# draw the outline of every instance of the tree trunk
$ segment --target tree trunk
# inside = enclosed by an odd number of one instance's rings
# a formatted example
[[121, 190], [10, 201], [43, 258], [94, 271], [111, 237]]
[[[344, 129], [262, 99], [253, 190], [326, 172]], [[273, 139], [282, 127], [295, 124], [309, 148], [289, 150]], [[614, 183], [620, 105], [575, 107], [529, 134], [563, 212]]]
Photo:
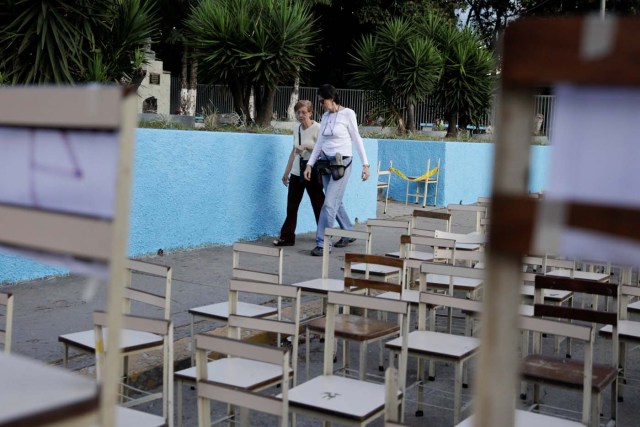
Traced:
[[188, 114], [189, 109], [188, 82], [188, 47], [184, 46], [182, 52], [181, 61], [180, 84], [180, 101], [179, 114], [184, 115]]
[[190, 72], [189, 77], [187, 97], [188, 101], [188, 109], [186, 110], [186, 114], [194, 117], [196, 113], [197, 81], [198, 63], [195, 59], [190, 62]]
[[232, 95], [234, 108], [234, 112], [238, 115], [241, 120], [250, 122], [251, 118], [249, 112], [249, 95], [250, 91], [242, 82], [236, 81], [230, 81], [229, 84], [229, 88]]
[[453, 112], [450, 112], [445, 114], [446, 119], [447, 117], [448, 125], [446, 137], [456, 137], [457, 135], [457, 113]]
[[271, 121], [273, 117], [273, 107], [276, 89], [265, 86], [260, 87], [255, 87], [254, 89], [256, 96], [256, 107], [257, 111], [256, 124], [261, 127], [267, 127], [271, 126]]
[[415, 107], [415, 102], [409, 101], [406, 103], [407, 113], [407, 120], [406, 129], [408, 132], [412, 133], [416, 130]]
[[289, 105], [287, 111], [287, 121], [294, 121], [296, 120], [294, 108], [299, 99], [299, 95], [300, 79], [297, 75], [294, 82], [293, 90], [290, 97]]

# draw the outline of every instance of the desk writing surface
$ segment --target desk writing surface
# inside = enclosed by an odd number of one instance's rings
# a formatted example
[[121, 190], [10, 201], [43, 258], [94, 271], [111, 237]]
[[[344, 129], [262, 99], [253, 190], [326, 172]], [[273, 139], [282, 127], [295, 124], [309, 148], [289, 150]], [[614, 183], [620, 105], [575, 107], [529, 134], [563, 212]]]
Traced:
[[329, 292], [344, 292], [344, 280], [342, 279], [318, 278], [310, 280], [291, 284], [290, 286], [295, 286], [299, 288], [304, 292], [308, 292], [325, 294]]
[[38, 420], [45, 420], [49, 421], [74, 417], [98, 408], [99, 389], [94, 380], [23, 356], [0, 353], [0, 426], [21, 420], [27, 425], [35, 425]]
[[[579, 271], [573, 271], [573, 278], [577, 279], [586, 280], [591, 280], [605, 283], [609, 281], [610, 275], [608, 274], [591, 272]], [[568, 270], [562, 270], [561, 269], [548, 271], [546, 275], [550, 276], [563, 277], [570, 278], [572, 273]]]

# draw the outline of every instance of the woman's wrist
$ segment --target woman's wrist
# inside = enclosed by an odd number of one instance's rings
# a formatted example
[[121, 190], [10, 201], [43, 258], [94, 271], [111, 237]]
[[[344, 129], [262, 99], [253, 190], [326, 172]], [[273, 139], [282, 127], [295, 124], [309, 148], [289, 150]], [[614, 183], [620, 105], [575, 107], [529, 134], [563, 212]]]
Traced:
[[363, 168], [368, 168], [371, 166], [368, 164], [363, 164]]

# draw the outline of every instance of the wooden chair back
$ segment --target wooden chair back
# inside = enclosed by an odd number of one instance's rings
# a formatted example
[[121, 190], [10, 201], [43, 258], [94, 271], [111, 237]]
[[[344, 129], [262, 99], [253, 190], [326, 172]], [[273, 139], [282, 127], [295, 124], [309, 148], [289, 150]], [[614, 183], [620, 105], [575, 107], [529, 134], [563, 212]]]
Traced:
[[[143, 396], [139, 399], [132, 399], [127, 402], [126, 406], [135, 406], [136, 404], [143, 403], [155, 398], [162, 398], [162, 416], [167, 421], [167, 425], [173, 425], [173, 374], [174, 366], [173, 343], [173, 324], [170, 320], [128, 315], [123, 315], [123, 328], [136, 331], [158, 335], [163, 337], [162, 362], [162, 388], [161, 397], [157, 394]], [[106, 344], [103, 340], [104, 334], [104, 328], [108, 326], [107, 315], [105, 312], [97, 311], [93, 313], [94, 332], [96, 343], [96, 376], [98, 381], [104, 381], [104, 371], [106, 352]]]
[[[365, 245], [365, 253], [371, 253], [371, 232], [369, 231], [346, 230], [338, 228], [325, 228], [325, 241], [336, 237], [345, 238], [351, 238], [364, 241]], [[326, 279], [329, 275], [329, 262], [330, 256], [329, 249], [329, 245], [324, 245], [323, 248], [322, 271], [322, 278]]]
[[390, 314], [395, 314], [397, 318], [403, 345], [398, 358], [398, 388], [403, 391], [406, 381], [406, 377], [408, 350], [408, 333], [410, 321], [410, 303], [405, 301], [382, 298], [377, 297], [346, 292], [339, 293], [335, 292], [329, 292], [327, 299], [327, 317], [326, 321], [324, 355], [323, 371], [324, 375], [333, 375], [333, 360], [335, 340], [335, 326], [339, 308], [342, 307], [347, 314], [350, 308], [357, 308], [366, 311], [375, 311]]
[[[277, 284], [282, 284], [283, 265], [284, 253], [283, 248], [262, 246], [248, 243], [234, 243], [232, 248], [233, 252], [232, 267], [232, 278]], [[254, 262], [257, 257], [268, 257], [273, 260], [274, 266], [270, 271], [266, 271], [258, 269], [251, 264], [249, 260], [245, 260], [246, 262], [241, 265], [242, 260], [248, 257], [253, 258]]]
[[[297, 369], [301, 308], [301, 288], [292, 286], [262, 283], [258, 284], [254, 282], [232, 279], [229, 285], [229, 304], [228, 337], [239, 340], [244, 336], [242, 331], [259, 331], [277, 334], [277, 345], [280, 346], [280, 336], [290, 337], [292, 346], [291, 361], [291, 366], [293, 370], [293, 384], [297, 385]], [[267, 296], [279, 300], [290, 301], [290, 314], [284, 315], [281, 307], [276, 318], [248, 317], [238, 315], [237, 307], [240, 293]]]
[[13, 321], [13, 295], [10, 293], [0, 292], [0, 307], [4, 307], [4, 327], [0, 327], [0, 344], [2, 344], [4, 348], [4, 352], [8, 354], [11, 352], [12, 341]]
[[418, 227], [418, 219], [436, 220], [445, 221], [445, 228], [438, 227], [438, 229], [443, 229], [448, 232], [450, 231], [451, 221], [451, 213], [449, 212], [438, 211], [430, 210], [414, 209], [412, 213], [412, 229]]
[[[258, 411], [279, 417], [279, 427], [288, 427], [288, 393], [289, 385], [287, 374], [290, 363], [291, 352], [287, 349], [273, 347], [254, 344], [226, 337], [200, 334], [196, 336], [196, 378], [198, 417], [198, 426], [203, 427], [209, 427], [211, 423], [211, 412], [210, 401], [217, 401]], [[238, 357], [281, 366], [282, 370], [281, 397], [268, 396], [208, 380], [207, 367], [208, 362], [207, 355], [211, 352], [225, 354], [230, 357]]]
[[[162, 318], [169, 321], [171, 317], [171, 311], [172, 267], [131, 259], [127, 259], [127, 266], [128, 277], [123, 296], [124, 312], [130, 315], [133, 302], [141, 303], [161, 309], [163, 313]], [[133, 286], [133, 274], [146, 275], [164, 279], [164, 288], [162, 292], [150, 292]]]
[[[406, 260], [382, 255], [378, 255], [354, 253], [346, 253], [344, 263], [344, 273], [345, 289], [350, 290], [361, 290], [368, 294], [373, 290], [385, 292], [396, 292], [402, 295], [406, 291], [405, 287], [405, 283], [407, 271], [407, 265]], [[398, 274], [393, 276], [395, 279], [395, 283], [382, 280], [376, 280], [366, 276], [363, 278], [354, 277], [352, 273], [352, 265], [362, 263], [367, 264], [367, 269], [371, 266], [380, 266], [394, 268], [398, 268]]]

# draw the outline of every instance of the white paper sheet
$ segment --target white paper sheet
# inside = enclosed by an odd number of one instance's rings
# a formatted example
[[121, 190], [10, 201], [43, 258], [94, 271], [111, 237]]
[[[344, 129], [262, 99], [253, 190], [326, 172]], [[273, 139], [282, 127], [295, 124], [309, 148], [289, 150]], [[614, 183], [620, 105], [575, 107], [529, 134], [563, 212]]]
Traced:
[[4, 203], [41, 209], [109, 218], [113, 218], [117, 180], [118, 148], [118, 134], [114, 132], [46, 129], [0, 128], [0, 203]]
[[[552, 149], [550, 173], [546, 198], [555, 200], [591, 202], [606, 205], [640, 208], [640, 88], [578, 87], [562, 84], [556, 88], [556, 114], [552, 136]], [[561, 238], [558, 253], [577, 258], [610, 261], [618, 264], [640, 266], [640, 244], [632, 241], [566, 227]]]

